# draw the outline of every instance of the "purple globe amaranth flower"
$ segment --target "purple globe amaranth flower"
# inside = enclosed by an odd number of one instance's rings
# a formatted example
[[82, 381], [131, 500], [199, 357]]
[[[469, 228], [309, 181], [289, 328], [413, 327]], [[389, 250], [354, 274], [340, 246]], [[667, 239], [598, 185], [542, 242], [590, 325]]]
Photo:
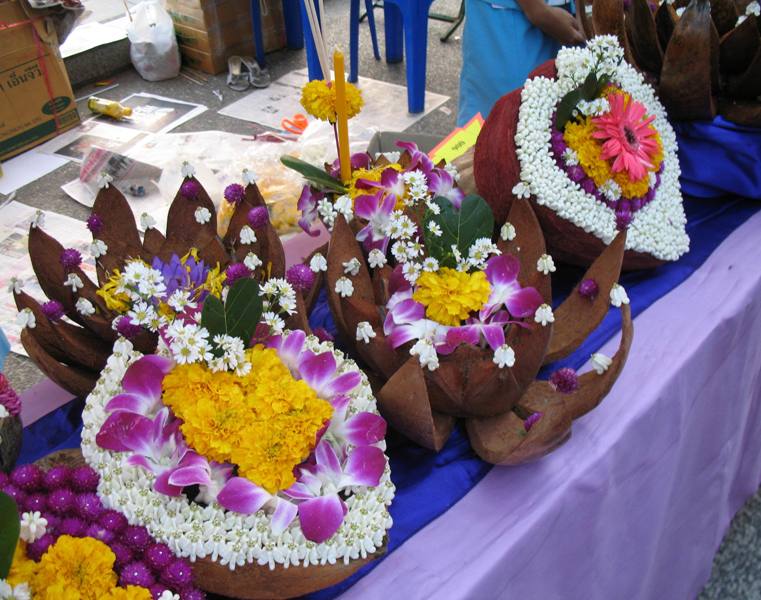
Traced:
[[92, 213], [88, 218], [86, 222], [87, 228], [92, 232], [93, 236], [97, 236], [102, 230], [104, 225], [103, 219], [96, 213]]
[[174, 559], [162, 572], [161, 577], [161, 581], [174, 588], [181, 588], [191, 585], [192, 581], [192, 572], [190, 566], [186, 560], [182, 559]]
[[80, 252], [73, 248], [67, 248], [62, 251], [60, 257], [60, 261], [62, 265], [66, 271], [72, 270], [80, 265], [82, 261], [82, 257]]
[[5, 494], [12, 498], [18, 506], [24, 506], [26, 501], [27, 495], [24, 491], [19, 488], [11, 483], [7, 483], [2, 490]]
[[121, 534], [121, 540], [128, 546], [134, 550], [141, 552], [147, 548], [152, 541], [152, 539], [146, 528], [141, 526], [127, 526]]
[[79, 492], [96, 492], [99, 480], [99, 476], [97, 472], [89, 466], [81, 466], [72, 470], [71, 475], [71, 484], [74, 489]]
[[182, 197], [188, 200], [196, 199], [200, 191], [200, 184], [194, 179], [188, 179], [181, 184], [180, 193]]
[[49, 491], [51, 491], [68, 485], [70, 481], [70, 468], [63, 466], [54, 466], [44, 474], [44, 487]]
[[21, 404], [19, 396], [10, 384], [6, 376], [2, 373], [0, 373], [0, 405], [4, 406], [12, 417], [19, 415], [21, 408]]
[[233, 204], [237, 204], [241, 202], [245, 197], [245, 188], [241, 185], [237, 183], [234, 183], [227, 186], [224, 191], [224, 198], [229, 202]]
[[594, 300], [597, 296], [599, 292], [599, 287], [596, 281], [592, 278], [588, 278], [583, 280], [580, 284], [578, 289], [578, 293], [583, 297], [589, 300]]
[[158, 583], [148, 587], [149, 591], [153, 600], [158, 600], [165, 591], [170, 591], [165, 585]]
[[203, 592], [196, 588], [189, 587], [181, 589], [179, 593], [181, 600], [204, 600], [205, 596]]
[[551, 141], [551, 146], [552, 150], [556, 157], [561, 158], [567, 147], [562, 135], [556, 137], [554, 134]]
[[597, 188], [594, 182], [591, 178], [585, 177], [581, 182], [581, 186], [584, 191], [588, 194], [593, 194]]
[[32, 512], [36, 511], [41, 513], [45, 511], [47, 507], [47, 496], [43, 493], [32, 493], [27, 496], [24, 507], [26, 511]]
[[65, 488], [61, 488], [51, 492], [48, 497], [48, 502], [49, 510], [54, 513], [60, 515], [64, 515], [75, 506], [76, 495], [70, 490]]
[[326, 329], [323, 327], [318, 327], [313, 330], [314, 335], [322, 342], [334, 342], [335, 340], [334, 336]]
[[115, 556], [115, 566], [120, 569], [122, 569], [127, 565], [134, 561], [133, 551], [124, 544], [118, 541], [114, 541], [109, 546]]
[[616, 226], [618, 230], [623, 230], [628, 228], [631, 223], [632, 219], [632, 213], [627, 209], [625, 210], [616, 210]]
[[125, 516], [117, 511], [109, 509], [102, 514], [98, 520], [98, 526], [115, 533], [120, 533], [127, 526], [128, 522]]
[[27, 545], [26, 551], [27, 557], [35, 561], [39, 561], [43, 555], [48, 549], [56, 541], [53, 535], [47, 533], [34, 542]]
[[127, 339], [131, 340], [137, 337], [142, 332], [142, 328], [138, 325], [132, 322], [130, 318], [123, 315], [117, 322], [116, 329], [117, 333]]
[[549, 382], [555, 390], [565, 394], [569, 394], [575, 392], [579, 387], [578, 377], [575, 370], [571, 368], [566, 367], [553, 372], [549, 379]]
[[633, 198], [630, 202], [630, 206], [631, 210], [633, 213], [639, 211], [642, 207], [643, 203], [643, 199], [639, 197], [635, 198]]
[[87, 523], [81, 519], [74, 517], [69, 517], [62, 520], [59, 529], [59, 533], [62, 535], [69, 535], [75, 537], [79, 537], [83, 535], [87, 528]]
[[77, 512], [80, 517], [89, 521], [94, 521], [103, 513], [104, 509], [100, 499], [96, 493], [87, 492], [78, 495], [76, 499], [76, 504]]
[[46, 318], [51, 321], [55, 322], [59, 320], [64, 316], [65, 312], [63, 305], [59, 301], [55, 300], [51, 300], [46, 302], [41, 305], [41, 309]]
[[175, 556], [169, 547], [165, 544], [158, 542], [148, 545], [144, 553], [144, 560], [154, 571], [162, 571], [168, 564], [174, 560]]
[[262, 228], [269, 222], [269, 213], [266, 207], [262, 206], [257, 206], [250, 210], [247, 215], [247, 219], [250, 226], [255, 230]]
[[55, 535], [57, 535], [62, 520], [60, 517], [49, 512], [42, 512], [41, 516], [47, 520], [46, 532]]
[[10, 482], [9, 476], [4, 472], [0, 471], [0, 490], [4, 488], [7, 484], [8, 486]]
[[155, 583], [155, 577], [147, 565], [140, 561], [135, 561], [125, 566], [122, 571], [119, 578], [120, 584], [124, 586], [133, 585], [147, 588]]
[[88, 537], [92, 537], [101, 541], [107, 544], [111, 543], [115, 540], [116, 536], [114, 532], [98, 524], [94, 523], [87, 528], [86, 534]]
[[580, 182], [585, 179], [586, 175], [582, 167], [576, 165], [568, 168], [567, 172], [570, 179], [575, 182]]
[[536, 412], [528, 416], [524, 421], [523, 425], [526, 432], [529, 432], [534, 425], [542, 418], [543, 414], [542, 412]]
[[43, 471], [37, 466], [33, 464], [28, 464], [17, 467], [13, 471], [10, 477], [11, 483], [20, 489], [26, 492], [34, 492], [41, 489], [43, 481]]
[[250, 277], [251, 272], [245, 264], [241, 263], [233, 263], [228, 266], [225, 272], [226, 277], [225, 282], [225, 286], [231, 286], [238, 280]]
[[306, 264], [294, 264], [286, 271], [286, 280], [298, 291], [308, 291], [314, 283], [315, 276], [311, 269]]

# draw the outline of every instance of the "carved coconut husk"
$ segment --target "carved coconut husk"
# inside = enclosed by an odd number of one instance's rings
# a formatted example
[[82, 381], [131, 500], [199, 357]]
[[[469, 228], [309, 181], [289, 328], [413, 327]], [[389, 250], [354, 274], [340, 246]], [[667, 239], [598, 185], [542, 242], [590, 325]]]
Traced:
[[8, 473], [13, 469], [20, 453], [22, 441], [22, 425], [20, 417], [16, 415], [0, 418], [0, 471]]
[[[256, 232], [257, 242], [244, 246], [239, 243], [240, 230], [246, 224], [249, 210], [265, 204], [255, 183], [246, 186], [244, 199], [236, 206], [226, 235], [221, 239], [216, 232], [216, 210], [204, 187], [191, 176], [184, 181], [196, 181], [198, 192], [194, 198], [186, 198], [179, 191], [169, 209], [166, 235], [154, 228], [149, 228], [141, 239], [133, 213], [121, 192], [114, 185], [100, 189], [92, 210], [104, 223], [95, 238], [104, 242], [109, 250], [96, 260], [97, 284], [89, 279], [80, 268], [73, 269], [85, 286], [75, 294], [64, 283], [67, 273], [59, 260], [64, 247], [39, 227], [30, 227], [28, 248], [31, 261], [40, 286], [47, 297], [61, 302], [68, 320], [49, 321], [44, 314], [38, 301], [23, 292], [13, 293], [18, 310], [29, 308], [35, 316], [36, 327], [22, 331], [21, 340], [27, 352], [42, 372], [59, 385], [76, 396], [85, 396], [92, 390], [118, 336], [112, 327], [113, 320], [120, 315], [109, 309], [96, 290], [108, 280], [114, 269], [122, 270], [127, 260], [139, 258], [150, 264], [155, 257], [167, 262], [174, 254], [181, 258], [193, 248], [197, 249], [199, 257], [211, 265], [219, 264], [223, 270], [232, 262], [241, 262], [250, 251], [256, 253], [264, 264], [254, 277], [283, 277], [285, 273], [285, 256], [281, 241], [270, 222]], [[144, 331], [131, 342], [142, 353], [151, 353], [156, 349], [157, 334]], [[97, 310], [94, 315], [82, 315], [75, 309], [78, 298], [87, 298]], [[303, 301], [297, 306], [301, 310], [288, 321], [300, 326], [306, 323], [306, 306]], [[206, 208], [212, 216], [207, 223], [199, 223], [194, 216], [197, 208]]]

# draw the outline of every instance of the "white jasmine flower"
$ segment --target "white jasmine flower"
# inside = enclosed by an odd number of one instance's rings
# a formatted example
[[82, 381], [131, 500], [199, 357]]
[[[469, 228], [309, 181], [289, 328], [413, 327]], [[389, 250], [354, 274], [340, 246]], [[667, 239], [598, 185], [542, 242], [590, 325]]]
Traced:
[[761, 16], [761, 6], [757, 0], [754, 0], [748, 4], [745, 11], [745, 15], [749, 16], [752, 15], [759, 17]]
[[372, 268], [380, 268], [384, 266], [387, 262], [386, 256], [380, 249], [374, 249], [369, 252], [368, 258], [369, 266]]
[[318, 201], [317, 209], [318, 213], [325, 224], [330, 230], [334, 224], [335, 220], [338, 215], [338, 211], [335, 208], [330, 200], [326, 198]]
[[83, 316], [89, 316], [96, 313], [95, 308], [91, 301], [85, 298], [79, 297], [75, 305], [76, 310]]
[[376, 337], [376, 334], [369, 322], [363, 321], [358, 324], [356, 331], [356, 341], [362, 341], [365, 343], [369, 343], [370, 339]]
[[440, 237], [443, 233], [441, 228], [437, 223], [433, 221], [429, 221], [428, 226], [429, 231], [434, 235], [438, 237]]
[[89, 248], [91, 255], [96, 259], [103, 256], [107, 253], [108, 247], [106, 243], [101, 240], [96, 239], [90, 244]]
[[31, 591], [27, 582], [11, 586], [10, 583], [3, 579], [0, 579], [0, 599], [5, 600], [31, 600]]
[[517, 198], [521, 198], [526, 199], [530, 198], [531, 194], [530, 187], [527, 183], [521, 181], [513, 187], [512, 192]]
[[145, 212], [142, 212], [140, 219], [140, 225], [143, 230], [146, 230], [150, 228], [154, 228], [156, 224], [156, 220], [152, 216]]
[[358, 275], [361, 265], [359, 260], [355, 257], [344, 263], [343, 264], [344, 273], [348, 275], [354, 276]]
[[244, 225], [241, 229], [239, 234], [240, 242], [245, 245], [254, 244], [257, 240], [256, 235], [252, 228], [248, 225]]
[[433, 257], [428, 257], [423, 260], [422, 267], [423, 271], [431, 272], [435, 272], [439, 270], [439, 264], [438, 260]]
[[593, 353], [591, 356], [592, 365], [594, 369], [598, 375], [602, 375], [609, 368], [612, 363], [612, 359], [605, 355], [601, 353]]
[[439, 366], [439, 360], [434, 345], [428, 339], [421, 339], [414, 344], [410, 350], [410, 354], [414, 356], [418, 356], [422, 368], [427, 368], [431, 371], [436, 370]]
[[244, 168], [242, 172], [241, 178], [245, 186], [246, 185], [255, 184], [257, 177], [255, 171]]
[[455, 181], [460, 181], [460, 174], [456, 166], [452, 163], [445, 163], [444, 170], [452, 176]]
[[547, 254], [543, 254], [537, 261], [537, 270], [545, 275], [557, 271], [554, 262], [551, 256]]
[[[0, 419], [9, 417], [10, 415], [9, 411], [8, 410], [4, 405], [0, 404]], [[1, 596], [0, 596], [1, 599], [3, 597]], [[0, 441], [1, 443], [1, 439], [0, 437]]]
[[14, 276], [10, 278], [9, 283], [7, 289], [8, 293], [16, 293], [16, 294], [20, 293], [24, 285], [22, 280]]
[[204, 224], [208, 223], [211, 219], [211, 213], [208, 208], [201, 206], [196, 209], [194, 214], [196, 222], [200, 224]]
[[36, 210], [36, 211], [30, 223], [32, 228], [43, 228], [45, 221], [45, 216], [44, 212], [40, 210]]
[[310, 269], [315, 273], [327, 271], [327, 261], [323, 255], [319, 252], [314, 254], [310, 261]]
[[341, 277], [336, 281], [335, 288], [335, 292], [339, 294], [342, 297], [349, 297], [353, 295], [354, 289], [353, 285], [350, 279], [346, 277]]
[[181, 168], [181, 173], [184, 178], [193, 177], [195, 174], [195, 170], [193, 166], [187, 161], [183, 161]]
[[509, 345], [503, 344], [495, 350], [494, 355], [493, 362], [498, 365], [499, 368], [512, 367], [515, 363], [515, 352]]
[[77, 274], [73, 273], [69, 273], [65, 282], [64, 281], [64, 285], [71, 288], [72, 293], [76, 293], [80, 289], [84, 288], [84, 285], [81, 279]]
[[243, 261], [244, 264], [249, 270], [253, 271], [260, 267], [263, 263], [259, 257], [253, 252], [249, 252], [246, 256]]
[[180, 600], [180, 596], [177, 594], [172, 593], [170, 590], [164, 590], [160, 596], [159, 595], [158, 600]]
[[335, 200], [333, 207], [337, 213], [343, 215], [347, 223], [351, 221], [353, 217], [353, 202], [350, 196], [346, 195], [342, 195]]
[[39, 511], [25, 512], [21, 515], [20, 525], [20, 536], [22, 540], [28, 543], [32, 543], [39, 539], [45, 534], [48, 521], [42, 517]]
[[279, 334], [283, 332], [285, 328], [285, 323], [282, 318], [275, 313], [270, 311], [263, 313], [262, 317], [262, 321], [269, 326], [273, 333]]
[[622, 304], [629, 304], [630, 301], [628, 296], [624, 287], [617, 283], [612, 286], [610, 293], [610, 301], [613, 306], [617, 307], [621, 307]]
[[500, 236], [503, 241], [512, 241], [516, 236], [516, 231], [514, 226], [509, 222], [505, 222], [502, 227], [500, 231]]
[[97, 181], [97, 185], [99, 189], [103, 189], [108, 188], [110, 184], [113, 180], [113, 177], [107, 172], [103, 171], [100, 174]]
[[[737, 27], [743, 23], [748, 17], [746, 14], [742, 14], [737, 19], [735, 27]], [[676, 13], [680, 18], [686, 9], [686, 7], [683, 7], [676, 9]]]
[[555, 321], [553, 312], [551, 308], [548, 304], [542, 304], [536, 311], [534, 317], [535, 322], [539, 323], [543, 326], [545, 326], [549, 323], [553, 323]]

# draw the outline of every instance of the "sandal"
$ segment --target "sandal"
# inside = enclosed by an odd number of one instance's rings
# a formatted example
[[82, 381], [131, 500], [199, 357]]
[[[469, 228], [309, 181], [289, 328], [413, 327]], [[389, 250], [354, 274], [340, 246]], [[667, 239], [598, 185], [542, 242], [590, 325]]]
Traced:
[[266, 68], [262, 68], [252, 57], [241, 57], [243, 64], [248, 68], [250, 81], [251, 86], [257, 88], [265, 88], [269, 86], [271, 82], [270, 74]]
[[228, 65], [227, 86], [234, 90], [241, 92], [246, 91], [250, 85], [250, 79], [249, 74], [245, 72], [244, 68], [245, 62], [240, 56], [230, 56], [228, 59]]

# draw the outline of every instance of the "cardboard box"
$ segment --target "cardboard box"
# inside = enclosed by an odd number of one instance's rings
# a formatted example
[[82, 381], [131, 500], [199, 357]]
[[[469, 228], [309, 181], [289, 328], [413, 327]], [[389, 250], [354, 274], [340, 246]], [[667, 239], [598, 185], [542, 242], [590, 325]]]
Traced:
[[54, 30], [44, 19], [38, 19], [22, 0], [0, 0], [0, 22], [6, 27], [0, 30], [0, 160], [4, 160], [53, 137], [79, 123], [79, 116], [69, 80], [58, 49], [58, 41]]
[[421, 151], [427, 153], [443, 140], [440, 136], [436, 136], [428, 134], [418, 134], [399, 132], [380, 131], [375, 133], [368, 144], [367, 152], [374, 156], [379, 153], [386, 152], [393, 152], [402, 150], [396, 144], [397, 141], [410, 141], [415, 143]]
[[[255, 52], [250, 6], [250, 0], [167, 0], [166, 7], [174, 22], [181, 53], [186, 63], [191, 67], [214, 74], [227, 70], [227, 58], [235, 54], [253, 56]], [[283, 48], [286, 44], [285, 27], [281, 4], [276, 2], [268, 2], [262, 13], [262, 30], [265, 53]]]

